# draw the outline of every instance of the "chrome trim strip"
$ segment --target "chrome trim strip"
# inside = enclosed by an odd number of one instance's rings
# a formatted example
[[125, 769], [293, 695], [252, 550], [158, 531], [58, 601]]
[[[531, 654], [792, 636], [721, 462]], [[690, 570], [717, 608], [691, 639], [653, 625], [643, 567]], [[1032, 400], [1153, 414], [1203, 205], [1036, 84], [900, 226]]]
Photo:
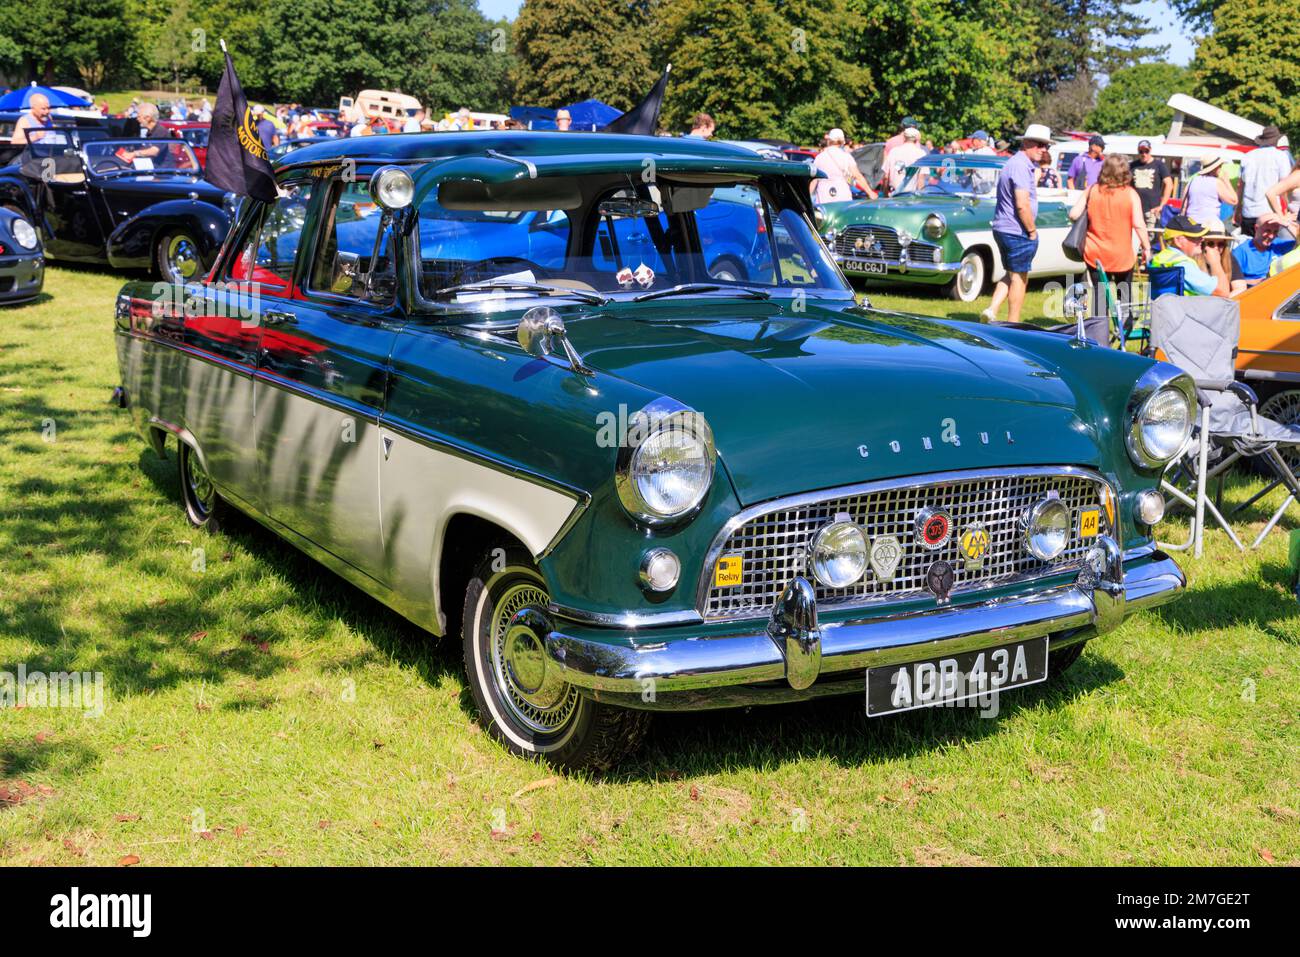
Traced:
[[[1100, 473], [1092, 469], [1074, 466], [1024, 466], [930, 473], [803, 493], [753, 505], [736, 514], [721, 529], [707, 552], [697, 587], [695, 605], [696, 612], [703, 618], [708, 595], [710, 578], [725, 545], [732, 533], [751, 520], [770, 512], [812, 504], [835, 498], [955, 482], [1019, 476], [1074, 476], [1087, 478], [1106, 486], [1118, 502], [1115, 489]], [[1014, 580], [991, 583], [983, 588], [953, 593], [959, 596], [1013, 584]], [[869, 605], [879, 607], [909, 599], [882, 599]], [[1061, 573], [1049, 571], [1037, 578]], [[720, 618], [716, 621], [736, 621], [741, 619]], [[1120, 530], [1117, 526], [1113, 531], [1118, 539]], [[840, 605], [836, 607], [865, 607]]]
[[1295, 357], [1300, 355], [1300, 351], [1276, 350], [1258, 350], [1244, 349], [1238, 348], [1239, 354], [1268, 355], [1274, 355]]
[[[821, 675], [858, 671], [872, 667], [929, 659], [1041, 636], [1068, 633], [1068, 638], [1094, 637], [1114, 627], [1126, 614], [1155, 607], [1176, 598], [1187, 584], [1179, 565], [1162, 552], [1154, 552], [1149, 559], [1124, 570], [1122, 584], [1118, 584], [1120, 616], [1113, 615], [1116, 602], [1081, 581], [982, 604], [947, 606], [927, 611], [822, 624]], [[754, 632], [718, 638], [687, 637], [665, 642], [637, 642], [633, 635], [624, 643], [597, 642], [553, 631], [546, 638], [547, 663], [560, 669], [565, 680], [591, 693], [641, 694], [650, 680], [657, 694], [786, 681], [787, 666], [781, 651], [763, 627]]]
[[702, 624], [703, 620], [697, 612], [691, 610], [649, 613], [628, 612], [620, 613], [609, 613], [591, 612], [551, 602], [548, 606], [548, 612], [578, 623], [633, 630], [645, 627], [660, 627], [674, 625], [687, 625]]

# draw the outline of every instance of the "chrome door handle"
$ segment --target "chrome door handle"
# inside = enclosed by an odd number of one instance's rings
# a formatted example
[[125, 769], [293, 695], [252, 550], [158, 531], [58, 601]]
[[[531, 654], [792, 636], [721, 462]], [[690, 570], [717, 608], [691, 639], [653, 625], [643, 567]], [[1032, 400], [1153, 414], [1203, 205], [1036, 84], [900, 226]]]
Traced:
[[269, 326], [280, 325], [296, 324], [298, 318], [292, 313], [279, 311], [267, 310], [262, 313], [262, 323]]

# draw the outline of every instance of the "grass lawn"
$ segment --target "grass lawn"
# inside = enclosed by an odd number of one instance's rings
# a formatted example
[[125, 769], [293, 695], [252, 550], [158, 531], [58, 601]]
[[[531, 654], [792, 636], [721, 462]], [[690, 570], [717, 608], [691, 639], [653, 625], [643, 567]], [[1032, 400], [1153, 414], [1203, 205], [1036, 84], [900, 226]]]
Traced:
[[[54, 268], [43, 301], [0, 313], [0, 670], [103, 672], [107, 701], [103, 717], [38, 706], [0, 712], [0, 863], [9, 864], [318, 864], [453, 863], [1300, 864], [1300, 607], [1287, 587], [1286, 532], [1275, 531], [1260, 551], [1243, 557], [1212, 532], [1205, 558], [1186, 565], [1194, 585], [1183, 601], [1134, 619], [1091, 646], [1063, 682], [1007, 695], [993, 720], [962, 708], [868, 721], [858, 696], [807, 705], [658, 718], [644, 751], [607, 778], [565, 777], [505, 754], [476, 725], [454, 643], [439, 644], [250, 522], [233, 520], [220, 536], [192, 532], [180, 510], [173, 458], [160, 462], [130, 430], [127, 416], [107, 403], [117, 377], [110, 316], [120, 279], [105, 272]], [[878, 304], [944, 315], [944, 299], [871, 294]], [[1271, 510], [1265, 502], [1242, 523], [1257, 530]], [[1228, 491], [1238, 501], [1253, 487], [1245, 478]]]

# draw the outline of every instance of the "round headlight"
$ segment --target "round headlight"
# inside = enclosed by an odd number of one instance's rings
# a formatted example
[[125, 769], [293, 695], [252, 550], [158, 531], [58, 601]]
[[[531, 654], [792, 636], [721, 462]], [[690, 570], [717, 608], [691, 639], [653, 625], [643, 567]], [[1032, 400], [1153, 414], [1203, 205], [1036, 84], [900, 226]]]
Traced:
[[1172, 386], [1164, 386], [1154, 392], [1142, 402], [1135, 415], [1128, 438], [1129, 452], [1138, 464], [1148, 467], [1165, 465], [1180, 452], [1189, 438], [1192, 429], [1193, 413], [1191, 398], [1182, 389]]
[[634, 517], [651, 524], [673, 521], [693, 513], [700, 505], [711, 487], [716, 457], [711, 431], [702, 415], [670, 400], [656, 401], [629, 419], [629, 433], [621, 447], [616, 474], [616, 486], [623, 505]]
[[926, 219], [923, 225], [923, 231], [927, 237], [937, 240], [941, 238], [946, 232], [946, 222], [943, 216], [936, 213], [932, 213]]
[[401, 167], [387, 166], [376, 171], [370, 181], [370, 193], [375, 202], [385, 209], [394, 210], [406, 207], [413, 201], [414, 193], [413, 179], [407, 171]]
[[1043, 561], [1049, 561], [1057, 557], [1064, 551], [1069, 539], [1071, 520], [1070, 509], [1058, 498], [1045, 498], [1034, 505], [1024, 520], [1024, 543], [1027, 550], [1036, 558]]
[[38, 244], [38, 237], [34, 227], [25, 219], [20, 217], [13, 220], [11, 224], [11, 232], [17, 244], [27, 249], [35, 249]]
[[823, 527], [813, 539], [809, 552], [809, 566], [816, 580], [824, 586], [832, 588], [845, 588], [862, 578], [867, 566], [868, 558], [866, 538], [860, 528], [851, 521], [837, 520]]

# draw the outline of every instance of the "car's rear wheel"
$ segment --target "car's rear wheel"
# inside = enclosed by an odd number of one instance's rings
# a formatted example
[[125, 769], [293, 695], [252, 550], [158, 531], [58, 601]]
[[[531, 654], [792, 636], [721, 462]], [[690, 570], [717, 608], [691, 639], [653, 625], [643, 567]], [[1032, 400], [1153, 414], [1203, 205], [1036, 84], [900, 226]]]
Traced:
[[967, 303], [975, 301], [983, 295], [988, 273], [986, 260], [980, 251], [972, 249], [967, 251], [962, 257], [957, 273], [947, 287], [948, 296], [953, 300]]
[[192, 525], [213, 531], [217, 530], [224, 509], [224, 505], [200, 457], [191, 446], [180, 441], [178, 457], [179, 475], [183, 502], [187, 517]]
[[732, 256], [720, 256], [709, 266], [708, 273], [711, 278], [726, 282], [739, 282], [747, 279], [747, 274], [742, 264]]
[[204, 266], [198, 242], [186, 229], [168, 231], [158, 241], [155, 252], [155, 260], [159, 273], [164, 281], [175, 284], [182, 284], [199, 280], [204, 270]]
[[525, 551], [510, 548], [490, 550], [475, 569], [466, 589], [462, 630], [463, 651], [468, 681], [482, 721], [489, 732], [515, 754], [541, 758], [557, 766], [570, 769], [608, 770], [638, 747], [649, 724], [650, 714], [593, 702], [564, 681], [549, 662], [544, 647], [549, 596], [544, 579]]

